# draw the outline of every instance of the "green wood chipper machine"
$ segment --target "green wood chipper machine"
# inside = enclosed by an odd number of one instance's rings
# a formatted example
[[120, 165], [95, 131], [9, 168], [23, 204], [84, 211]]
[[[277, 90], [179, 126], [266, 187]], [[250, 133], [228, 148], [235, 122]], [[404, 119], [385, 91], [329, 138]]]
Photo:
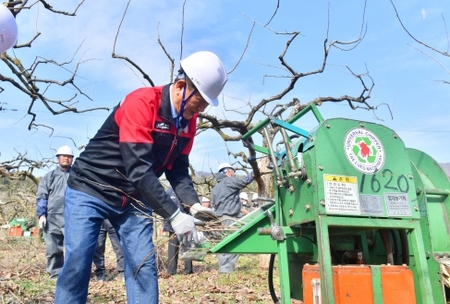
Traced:
[[[302, 300], [304, 304], [335, 303], [417, 303], [421, 304], [442, 303], [449, 301], [450, 233], [450, 182], [443, 170], [430, 156], [418, 150], [407, 148], [395, 131], [379, 124], [342, 118], [324, 119], [315, 105], [311, 104], [289, 120], [281, 120], [282, 110], [260, 122], [243, 137], [244, 145], [269, 158], [273, 172], [274, 198], [266, 199], [261, 207], [240, 219], [230, 233], [214, 244], [207, 242], [187, 253], [193, 257], [203, 253], [226, 253], [271, 254], [268, 274], [270, 291], [274, 302], [288, 304], [293, 299]], [[301, 122], [307, 113], [319, 123], [312, 131], [301, 128]], [[257, 146], [251, 139], [258, 132], [266, 141]], [[280, 286], [273, 286], [274, 272], [279, 276]], [[274, 129], [282, 140], [274, 145]]]

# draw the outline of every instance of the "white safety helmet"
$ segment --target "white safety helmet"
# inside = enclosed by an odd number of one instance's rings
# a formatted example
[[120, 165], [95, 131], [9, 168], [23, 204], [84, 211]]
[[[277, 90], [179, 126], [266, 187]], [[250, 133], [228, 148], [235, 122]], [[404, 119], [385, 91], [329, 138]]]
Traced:
[[4, 4], [0, 3], [0, 54], [4, 52], [13, 46], [17, 43], [18, 33], [18, 29], [16, 21], [12, 13]]
[[252, 200], [252, 206], [254, 207], [258, 207], [259, 203], [258, 198], [258, 193], [253, 193]]
[[230, 168], [234, 170], [234, 168], [230, 165], [232, 164], [226, 163], [221, 163], [220, 165], [219, 163], [218, 172], [222, 172], [225, 168], [226, 169]]
[[74, 156], [73, 152], [71, 148], [68, 146], [66, 145], [61, 147], [57, 150], [56, 154], [56, 158], [57, 157], [61, 155], [67, 155]]
[[210, 199], [206, 197], [202, 197], [202, 203], [205, 202], [210, 202]]
[[197, 52], [187, 57], [183, 60], [180, 63], [183, 70], [187, 76], [193, 83], [201, 95], [207, 102], [213, 106], [218, 106], [218, 97], [227, 82], [227, 73], [223, 64], [219, 58], [214, 53], [206, 51], [200, 51], [202, 52]]
[[248, 201], [248, 194], [245, 192], [240, 192], [239, 196], [240, 198], [240, 199]]

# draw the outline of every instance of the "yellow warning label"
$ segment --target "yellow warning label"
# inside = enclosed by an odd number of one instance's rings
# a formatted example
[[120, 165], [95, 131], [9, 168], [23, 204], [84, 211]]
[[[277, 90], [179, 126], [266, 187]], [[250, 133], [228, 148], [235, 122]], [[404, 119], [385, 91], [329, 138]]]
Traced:
[[357, 178], [352, 176], [348, 176], [332, 175], [324, 174], [324, 179], [326, 182], [330, 181], [337, 182], [341, 182], [348, 183], [357, 184]]
[[324, 174], [325, 209], [327, 213], [340, 214], [361, 215], [361, 209], [358, 190], [357, 178], [353, 176], [346, 176], [338, 175]]

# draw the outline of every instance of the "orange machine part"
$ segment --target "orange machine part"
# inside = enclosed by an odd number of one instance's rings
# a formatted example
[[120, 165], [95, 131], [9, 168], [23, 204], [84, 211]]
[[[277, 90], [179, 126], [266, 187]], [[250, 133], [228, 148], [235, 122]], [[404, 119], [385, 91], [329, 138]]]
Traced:
[[[346, 265], [344, 266], [332, 266], [335, 301], [336, 304], [375, 304], [373, 298], [373, 292], [371, 268], [367, 265], [355, 266], [357, 265]], [[383, 300], [383, 304], [395, 304], [400, 303], [405, 304], [416, 303], [413, 276], [412, 271], [406, 266], [401, 266], [381, 265], [381, 280]], [[305, 264], [302, 272], [303, 284], [303, 300], [304, 304], [315, 304], [313, 297], [313, 288], [310, 282], [314, 279], [320, 279], [320, 272], [319, 265], [313, 265]]]
[[31, 232], [31, 236], [35, 237], [39, 236], [39, 228], [35, 226], [36, 227], [34, 227], [30, 229]]
[[19, 226], [15, 227], [11, 227], [9, 231], [9, 236], [22, 236], [22, 228]]

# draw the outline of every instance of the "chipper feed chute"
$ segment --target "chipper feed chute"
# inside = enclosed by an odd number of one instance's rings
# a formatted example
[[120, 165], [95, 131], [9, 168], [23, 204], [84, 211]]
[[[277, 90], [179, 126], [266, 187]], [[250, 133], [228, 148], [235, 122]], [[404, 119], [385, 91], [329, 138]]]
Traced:
[[[281, 120], [281, 111], [262, 121], [243, 137], [246, 146], [269, 157], [273, 166], [274, 198], [272, 203], [268, 203], [240, 220], [214, 242], [206, 242], [203, 246], [192, 251], [193, 256], [209, 253], [268, 253], [278, 257], [278, 273], [281, 282], [277, 295], [269, 279], [269, 285], [274, 302], [291, 303], [291, 299], [303, 300], [305, 304], [315, 303], [443, 303], [447, 301], [448, 283], [445, 276], [450, 272], [450, 244], [449, 203], [450, 183], [443, 171], [430, 157], [419, 151], [407, 149], [395, 131], [378, 124], [340, 118], [324, 120], [313, 103], [288, 121]], [[309, 132], [297, 126], [304, 115], [311, 113], [317, 118], [318, 126]], [[265, 142], [260, 145], [251, 144], [250, 137], [256, 133], [262, 134]], [[282, 139], [283, 148], [274, 147], [274, 129]], [[273, 269], [269, 269], [269, 277], [273, 274]]]

